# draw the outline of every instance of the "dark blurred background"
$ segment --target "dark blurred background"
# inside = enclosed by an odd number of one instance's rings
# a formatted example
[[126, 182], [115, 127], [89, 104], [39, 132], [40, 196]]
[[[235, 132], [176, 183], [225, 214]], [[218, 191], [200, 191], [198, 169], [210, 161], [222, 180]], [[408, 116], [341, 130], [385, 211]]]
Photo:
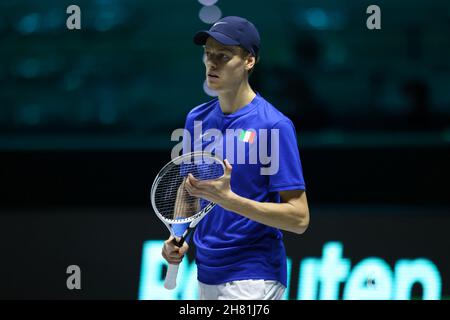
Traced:
[[[42, 1], [0, 0], [0, 278], [0, 299], [82, 299], [192, 298], [196, 295], [193, 282], [181, 284], [192, 289], [192, 295], [166, 293], [161, 288], [161, 261], [155, 256], [150, 268], [145, 263], [146, 245], [158, 245], [168, 234], [149, 206], [149, 189], [158, 169], [170, 159], [172, 130], [183, 127], [186, 114], [195, 106], [213, 98], [205, 88], [201, 49], [192, 43], [193, 34], [227, 15], [245, 16], [256, 25], [262, 37], [261, 60], [251, 78], [252, 86], [292, 120], [296, 127], [311, 213], [311, 227], [302, 237], [285, 233], [287, 252], [293, 264], [288, 298], [412, 298], [450, 298], [450, 241], [447, 236], [450, 224], [449, 180], [450, 176], [450, 4], [447, 0], [423, 1], [287, 1], [141, 0]], [[323, 286], [316, 292], [305, 284], [313, 276], [303, 272], [308, 259], [324, 256], [328, 244], [340, 244], [354, 272], [340, 280], [334, 296], [325, 295], [325, 277], [317, 281]], [[407, 280], [398, 275], [403, 260], [434, 268], [434, 276]], [[392, 285], [381, 284], [367, 287], [368, 293], [359, 295], [351, 275], [363, 269], [372, 274], [368, 279], [390, 279]], [[82, 290], [67, 290], [66, 267], [77, 264], [82, 269]], [[81, 30], [68, 30], [66, 8], [74, 3], [81, 8]], [[381, 30], [368, 30], [366, 8], [374, 3], [381, 8]], [[375, 256], [386, 264], [370, 263]], [[192, 264], [192, 249], [188, 261]]]

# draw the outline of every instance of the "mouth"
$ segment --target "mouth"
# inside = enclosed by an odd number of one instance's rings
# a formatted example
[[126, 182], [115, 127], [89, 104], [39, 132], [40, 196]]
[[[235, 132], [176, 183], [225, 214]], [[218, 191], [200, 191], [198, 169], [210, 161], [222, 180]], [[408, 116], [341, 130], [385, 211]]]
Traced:
[[213, 78], [217, 79], [220, 77], [214, 73], [208, 73], [207, 75], [209, 79]]

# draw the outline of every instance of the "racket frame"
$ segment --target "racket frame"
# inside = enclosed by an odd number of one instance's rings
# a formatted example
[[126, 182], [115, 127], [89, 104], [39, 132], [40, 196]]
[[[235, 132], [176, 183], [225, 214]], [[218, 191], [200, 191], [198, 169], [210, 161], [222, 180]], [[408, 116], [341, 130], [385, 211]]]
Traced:
[[[216, 156], [212, 155], [211, 153], [199, 152], [192, 152], [177, 157], [168, 162], [158, 173], [151, 187], [151, 203], [154, 210], [159, 219], [163, 222], [173, 237], [172, 243], [177, 246], [181, 247], [189, 233], [193, 230], [206, 214], [210, 212], [215, 207], [216, 203], [212, 202], [209, 203], [197, 213], [188, 218], [176, 219], [167, 219], [158, 211], [155, 201], [155, 197], [156, 189], [160, 180], [163, 178], [165, 172], [169, 170], [173, 164], [181, 164], [183, 159], [197, 157], [201, 156], [202, 158], [206, 157], [214, 161], [210, 164], [217, 163], [222, 164], [224, 175], [225, 173], [225, 166], [222, 160]], [[166, 289], [170, 290], [175, 288], [179, 264], [169, 264], [164, 285]], [[189, 225], [184, 232], [178, 241], [171, 226], [173, 224], [184, 224], [189, 222]], [[222, 176], [216, 179], [219, 179], [224, 176]]]

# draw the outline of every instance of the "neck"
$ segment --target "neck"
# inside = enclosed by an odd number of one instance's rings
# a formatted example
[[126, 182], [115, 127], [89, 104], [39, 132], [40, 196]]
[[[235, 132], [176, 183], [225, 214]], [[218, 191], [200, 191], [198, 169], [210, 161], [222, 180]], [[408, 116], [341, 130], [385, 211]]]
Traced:
[[220, 104], [221, 109], [224, 114], [231, 114], [237, 111], [243, 107], [249, 104], [254, 98], [256, 94], [252, 89], [247, 81], [240, 84], [237, 88], [231, 90], [219, 92], [219, 96], [218, 96]]

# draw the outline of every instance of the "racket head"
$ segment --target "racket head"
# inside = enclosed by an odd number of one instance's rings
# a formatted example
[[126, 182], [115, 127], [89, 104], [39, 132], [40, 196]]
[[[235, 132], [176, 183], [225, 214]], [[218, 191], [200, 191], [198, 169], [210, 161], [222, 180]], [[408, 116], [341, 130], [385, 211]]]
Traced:
[[173, 230], [169, 226], [173, 224], [185, 224], [197, 220], [210, 211], [215, 205], [215, 203], [189, 195], [184, 188], [185, 180], [190, 172], [198, 180], [220, 179], [225, 173], [225, 166], [222, 159], [209, 153], [203, 152], [191, 152], [175, 158], [165, 165], [158, 173], [151, 187], [151, 203], [155, 213], [166, 225], [173, 235]]

